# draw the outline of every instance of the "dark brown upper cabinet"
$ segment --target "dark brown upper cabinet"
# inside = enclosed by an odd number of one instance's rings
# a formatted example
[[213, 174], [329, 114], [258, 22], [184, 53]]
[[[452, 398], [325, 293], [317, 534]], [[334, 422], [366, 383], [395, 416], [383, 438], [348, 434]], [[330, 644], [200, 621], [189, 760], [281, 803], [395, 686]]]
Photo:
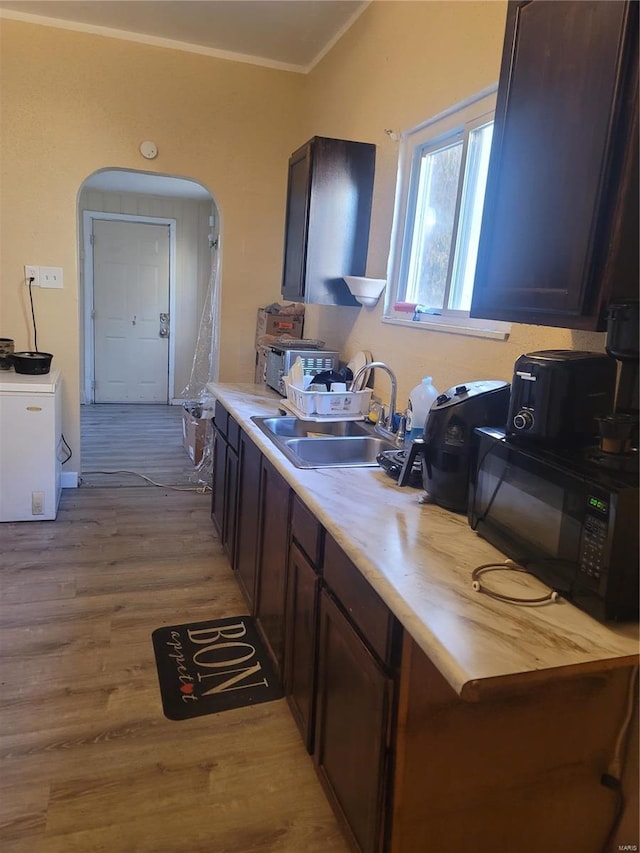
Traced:
[[471, 314], [475, 317], [588, 330], [605, 330], [606, 305], [611, 299], [638, 297], [638, 2], [520, 0], [509, 3], [492, 147]]
[[365, 275], [375, 166], [375, 144], [319, 137], [314, 137], [294, 153], [289, 160], [282, 293], [284, 300], [322, 304], [359, 306], [343, 279], [343, 275]]

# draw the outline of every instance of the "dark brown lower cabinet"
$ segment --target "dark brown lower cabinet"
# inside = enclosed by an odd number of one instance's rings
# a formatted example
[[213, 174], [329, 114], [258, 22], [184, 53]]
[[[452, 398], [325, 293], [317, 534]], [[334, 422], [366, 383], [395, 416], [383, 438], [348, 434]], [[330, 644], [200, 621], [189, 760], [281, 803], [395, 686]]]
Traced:
[[291, 546], [289, 555], [286, 646], [285, 657], [285, 690], [291, 711], [301, 733], [308, 752], [313, 752], [313, 733], [315, 690], [315, 667], [319, 594], [321, 581], [315, 569], [294, 541]]
[[[313, 758], [318, 777], [353, 849], [366, 853], [451, 853], [472, 845], [473, 853], [563, 851], [598, 853], [615, 816], [615, 795], [599, 783], [604, 757], [609, 755], [628, 705], [630, 668], [553, 677], [536, 688], [517, 678], [500, 686], [466, 685], [478, 701], [463, 700], [395, 618], [387, 606], [340, 546], [220, 404], [216, 405], [216, 433], [212, 516], [227, 540], [235, 532], [234, 569], [248, 601], [254, 587], [257, 621], [283, 679], [290, 708]], [[628, 750], [624, 786], [629, 804], [612, 844], [622, 847], [637, 825], [637, 736]]]
[[212, 509], [211, 514], [212, 520], [219, 534], [221, 543], [233, 566], [235, 556], [234, 552], [236, 537], [236, 517], [238, 470], [238, 456], [236, 452], [226, 440], [221, 432], [214, 428], [213, 455]]
[[320, 597], [320, 630], [314, 760], [319, 777], [327, 794], [351, 839], [363, 853], [375, 853], [384, 849], [385, 823], [387, 805], [393, 695], [393, 681], [375, 658], [327, 591], [323, 590]]
[[256, 598], [256, 615], [259, 626], [270, 649], [280, 677], [283, 673], [287, 569], [289, 542], [289, 522], [291, 499], [291, 490], [287, 483], [274, 467], [263, 456], [260, 483], [260, 524], [258, 544], [258, 570]]
[[255, 613], [255, 596], [260, 496], [259, 487], [262, 455], [256, 444], [241, 430], [239, 442], [239, 462], [235, 560], [234, 567], [239, 584], [251, 613]]
[[224, 514], [221, 537], [223, 547], [228, 556], [232, 567], [235, 562], [238, 480], [239, 462], [237, 453], [230, 443], [227, 447], [225, 465], [225, 505], [227, 509]]
[[213, 481], [211, 485], [211, 519], [218, 533], [222, 533], [222, 520], [224, 517], [224, 468], [227, 455], [227, 443], [214, 424], [213, 431]]
[[239, 463], [238, 452], [240, 428], [237, 422], [220, 403], [216, 401], [213, 441], [213, 473], [211, 518], [220, 536], [221, 543], [233, 566], [235, 562], [236, 531]]

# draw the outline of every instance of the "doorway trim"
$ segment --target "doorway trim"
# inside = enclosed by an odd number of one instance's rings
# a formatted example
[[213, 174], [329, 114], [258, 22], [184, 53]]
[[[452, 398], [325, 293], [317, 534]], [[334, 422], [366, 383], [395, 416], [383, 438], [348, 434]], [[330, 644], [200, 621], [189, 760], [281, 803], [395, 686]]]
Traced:
[[172, 218], [83, 210], [83, 232], [82, 237], [84, 258], [83, 262], [84, 330], [84, 378], [83, 389], [84, 403], [91, 404], [95, 403], [95, 390], [93, 386], [94, 379], [95, 345], [93, 316], [94, 306], [94, 257], [92, 237], [94, 220], [110, 220], [125, 221], [156, 225], [169, 226], [169, 304], [170, 324], [168, 378], [168, 405], [174, 401], [175, 357], [175, 343], [176, 257], [176, 220]]

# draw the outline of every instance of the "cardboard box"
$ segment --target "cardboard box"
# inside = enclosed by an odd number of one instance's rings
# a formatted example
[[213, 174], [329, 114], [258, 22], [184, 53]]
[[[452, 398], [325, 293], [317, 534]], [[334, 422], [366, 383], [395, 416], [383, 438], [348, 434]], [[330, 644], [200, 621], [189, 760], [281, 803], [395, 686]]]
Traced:
[[213, 414], [209, 412], [203, 413], [203, 417], [197, 417], [187, 408], [183, 406], [182, 428], [183, 426], [183, 445], [195, 467], [201, 462], [205, 448], [210, 440], [212, 429], [211, 419]]
[[303, 333], [304, 315], [297, 315], [275, 314], [268, 313], [263, 309], [258, 309], [257, 315], [256, 332], [256, 344], [260, 337], [267, 334], [269, 335], [280, 336], [286, 334], [295, 338], [301, 338]]

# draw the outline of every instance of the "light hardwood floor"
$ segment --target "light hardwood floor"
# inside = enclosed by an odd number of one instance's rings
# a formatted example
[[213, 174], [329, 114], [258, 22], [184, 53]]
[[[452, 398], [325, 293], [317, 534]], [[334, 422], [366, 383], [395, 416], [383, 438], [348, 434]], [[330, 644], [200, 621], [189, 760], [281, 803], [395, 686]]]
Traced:
[[[180, 853], [243, 853], [271, 851], [343, 853], [347, 850], [284, 700], [174, 723], [163, 717], [150, 634], [157, 627], [246, 612], [246, 607], [210, 523], [208, 494], [120, 483], [120, 487], [87, 486], [64, 491], [57, 520], [0, 524], [0, 627], [1, 631], [0, 714], [0, 846], [1, 853]], [[104, 422], [98, 454], [118, 431]], [[143, 462], [133, 455], [128, 458], [131, 467]]]

